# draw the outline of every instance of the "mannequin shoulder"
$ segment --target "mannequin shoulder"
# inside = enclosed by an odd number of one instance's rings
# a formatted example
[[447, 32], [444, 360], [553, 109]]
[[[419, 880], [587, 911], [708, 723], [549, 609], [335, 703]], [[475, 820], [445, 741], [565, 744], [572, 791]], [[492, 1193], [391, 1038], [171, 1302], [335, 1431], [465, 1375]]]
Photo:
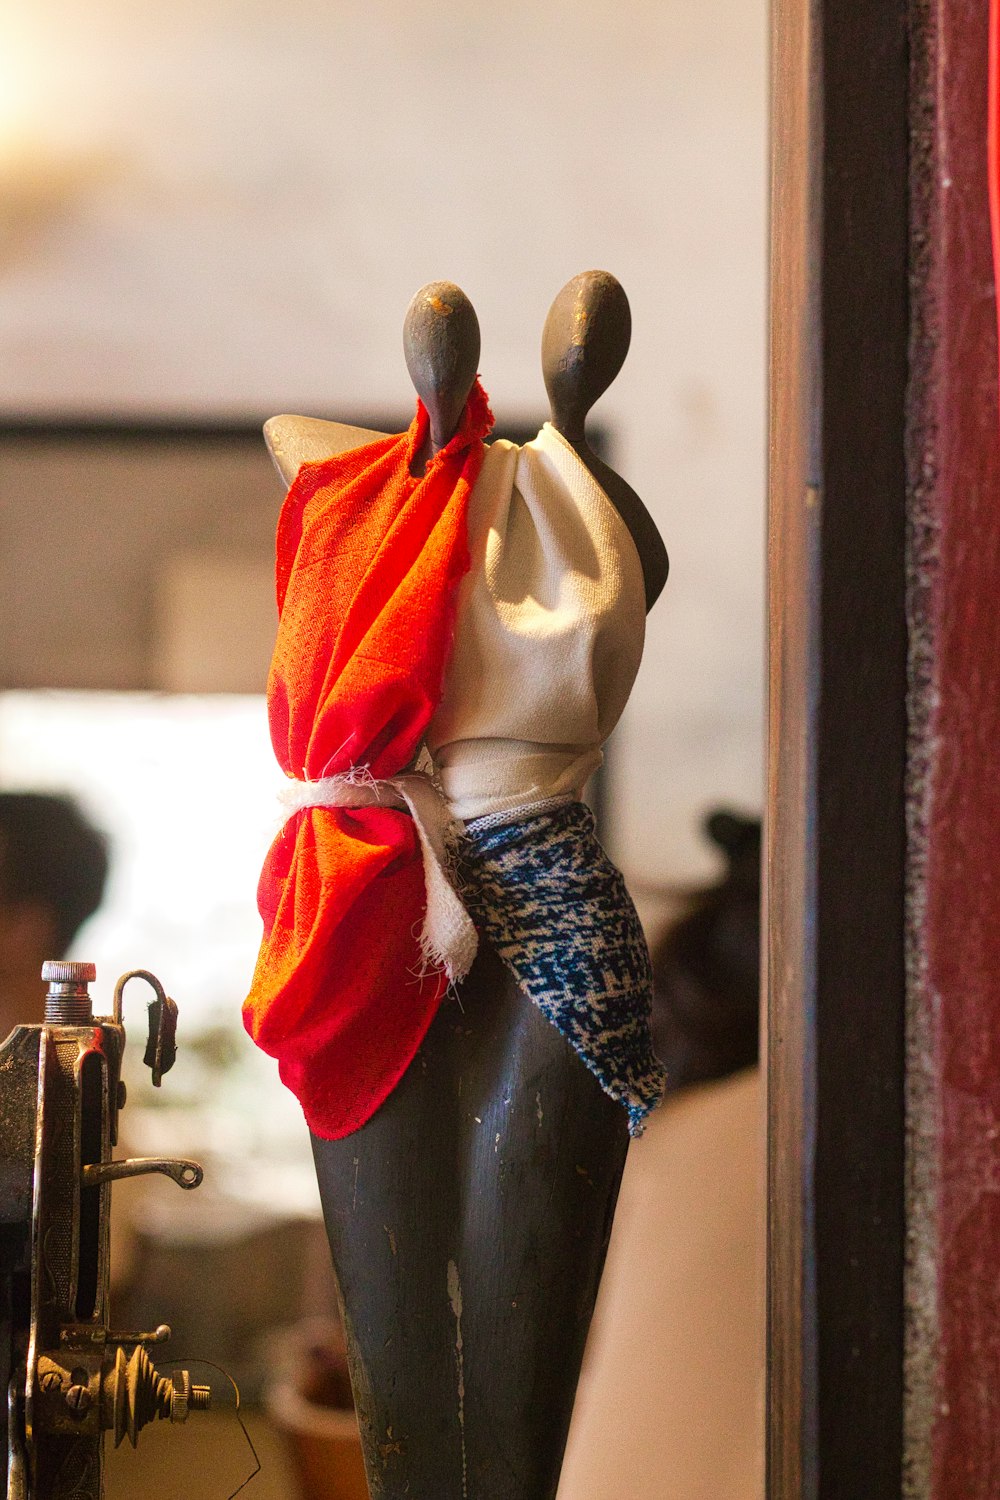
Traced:
[[623, 478], [597, 455], [584, 438], [575, 441], [569, 438], [553, 423], [547, 423], [539, 435], [538, 444], [548, 446], [554, 442], [571, 451], [596, 481], [620, 516], [632, 537], [641, 566], [644, 580], [647, 612], [651, 609], [665, 586], [669, 570], [669, 559], [664, 542], [652, 517], [640, 497]]
[[268, 419], [263, 428], [265, 441], [273, 461], [286, 484], [290, 484], [303, 463], [320, 461], [378, 440], [386, 434], [327, 420], [283, 413]]
[[647, 614], [663, 591], [669, 572], [669, 560], [667, 550], [656, 524], [640, 497], [617, 472], [590, 451], [584, 461], [619, 513], [633, 539], [642, 567], [645, 584]]

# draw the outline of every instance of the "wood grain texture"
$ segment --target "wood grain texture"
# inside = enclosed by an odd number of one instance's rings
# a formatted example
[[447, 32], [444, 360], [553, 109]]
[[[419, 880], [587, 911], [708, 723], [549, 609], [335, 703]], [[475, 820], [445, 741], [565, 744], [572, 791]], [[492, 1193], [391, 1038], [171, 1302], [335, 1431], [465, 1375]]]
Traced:
[[768, 1494], [778, 1500], [816, 1493], [814, 1464], [816, 1409], [811, 1185], [814, 1147], [812, 1096], [815, 975], [810, 936], [815, 924], [815, 890], [809, 852], [814, 817], [814, 727], [809, 705], [817, 649], [816, 580], [819, 509], [816, 413], [817, 290], [816, 113], [811, 81], [814, 44], [809, 7], [798, 0], [779, 0], [773, 12], [772, 274], [769, 555], [769, 738], [766, 846], [764, 980], [768, 1106]]

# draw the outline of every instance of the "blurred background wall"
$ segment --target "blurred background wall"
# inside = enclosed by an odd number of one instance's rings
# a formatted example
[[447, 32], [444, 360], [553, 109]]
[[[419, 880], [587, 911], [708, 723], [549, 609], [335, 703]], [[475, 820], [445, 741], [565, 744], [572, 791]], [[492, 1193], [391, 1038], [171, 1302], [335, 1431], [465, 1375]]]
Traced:
[[[572, 274], [597, 265], [618, 275], [633, 305], [633, 348], [622, 375], [596, 410], [614, 463], [646, 500], [672, 553], [671, 581], [651, 617], [642, 674], [612, 748], [609, 841], [651, 923], [664, 909], [657, 892], [710, 875], [713, 858], [696, 831], [702, 811], [723, 801], [758, 809], [762, 778], [767, 18], [765, 0], [509, 0], [503, 7], [382, 0], [0, 0], [0, 420], [257, 424], [274, 412], [405, 420], [413, 400], [401, 354], [401, 321], [410, 296], [427, 279], [452, 278], [473, 298], [483, 330], [482, 372], [501, 428], [545, 418], [538, 341], [551, 298]], [[14, 433], [0, 452], [0, 686], [259, 691], [266, 673], [272, 530], [282, 495], [265, 456], [175, 453], [154, 483], [133, 468], [135, 446], [92, 466]], [[629, 1163], [599, 1322], [605, 1351], [589, 1363], [563, 1490], [571, 1500], [739, 1500], [759, 1493], [756, 1407], [760, 1362], [756, 1087], [748, 1080], [662, 1112]], [[258, 1225], [276, 1174], [244, 1149], [248, 1098], [261, 1136], [270, 1136], [258, 1059], [229, 1090], [230, 1116], [190, 1108], [215, 1086], [213, 1039], [223, 1014], [234, 1015], [253, 965], [255, 854], [239, 843], [239, 869], [184, 870], [238, 816], [263, 849], [273, 825], [261, 705], [244, 698], [219, 707], [110, 700], [85, 749], [71, 700], [0, 699], [0, 782], [57, 785], [90, 755], [79, 789], [118, 845], [117, 883], [133, 904], [95, 922], [79, 956], [100, 958], [105, 982], [128, 964], [171, 962], [168, 987], [198, 994], [204, 1046], [180, 1060], [174, 1085], [187, 1112], [172, 1149], [212, 1142]], [[81, 574], [99, 558], [115, 558], [116, 587], [143, 605], [81, 604]], [[125, 819], [154, 782], [160, 800], [181, 764], [186, 782], [147, 838]], [[201, 905], [187, 948], [162, 914], [190, 888]], [[309, 1212], [308, 1160], [288, 1161], [286, 1212]], [[132, 1120], [145, 1150], [166, 1150], [161, 1121], [145, 1122], [140, 1097]], [[218, 1236], [233, 1216], [208, 1200], [200, 1213]], [[646, 1393], [631, 1423], [621, 1392], [638, 1382]], [[248, 749], [239, 778], [224, 775], [243, 737]], [[279, 1155], [299, 1123], [282, 1112]], [[247, 825], [255, 774], [263, 789]]]
[[[619, 739], [616, 778], [619, 853], [632, 874], [653, 880], [699, 867], [691, 810], [711, 798], [758, 805], [761, 769], [765, 231], [765, 7], [762, 0], [560, 1], [542, 7], [515, 0], [493, 10], [467, 0], [447, 6], [387, 0], [142, 0], [6, 0], [0, 10], [0, 410], [12, 413], [263, 417], [281, 409], [331, 415], [407, 409], [412, 399], [399, 350], [402, 316], [412, 291], [431, 278], [456, 279], [475, 301], [483, 329], [483, 374], [500, 420], [545, 415], [537, 345], [550, 299], [570, 275], [594, 265], [614, 270], [630, 295], [634, 321], [633, 353], [599, 410], [619, 465], [661, 524], [674, 562], [669, 589], [652, 617], [644, 669]], [[74, 507], [73, 487], [61, 484], [46, 508]]]

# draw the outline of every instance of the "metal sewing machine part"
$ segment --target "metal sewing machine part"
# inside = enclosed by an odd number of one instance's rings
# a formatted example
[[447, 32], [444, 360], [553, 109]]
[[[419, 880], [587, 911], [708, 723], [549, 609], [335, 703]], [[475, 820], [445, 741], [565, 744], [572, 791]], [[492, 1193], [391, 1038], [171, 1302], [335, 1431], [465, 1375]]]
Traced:
[[116, 1447], [127, 1436], [134, 1447], [141, 1428], [157, 1417], [183, 1423], [190, 1411], [209, 1407], [210, 1388], [192, 1383], [187, 1370], [160, 1376], [146, 1350], [170, 1337], [166, 1324], [148, 1332], [112, 1330], [109, 1312], [109, 1260], [111, 1183], [118, 1178], [161, 1172], [186, 1189], [198, 1187], [204, 1174], [197, 1162], [162, 1158], [116, 1159], [112, 1156], [126, 1094], [120, 1071], [126, 1036], [122, 1020], [123, 989], [131, 979], [144, 979], [155, 992], [148, 1008], [149, 1034], [144, 1058], [156, 1087], [175, 1060], [176, 1006], [152, 973], [131, 970], [116, 983], [112, 1017], [94, 1017], [88, 985], [97, 978], [93, 964], [47, 962], [41, 973], [48, 986], [43, 1024], [17, 1026], [0, 1046], [0, 1387], [5, 1392], [6, 1500], [102, 1500], [104, 1435], [111, 1432]]

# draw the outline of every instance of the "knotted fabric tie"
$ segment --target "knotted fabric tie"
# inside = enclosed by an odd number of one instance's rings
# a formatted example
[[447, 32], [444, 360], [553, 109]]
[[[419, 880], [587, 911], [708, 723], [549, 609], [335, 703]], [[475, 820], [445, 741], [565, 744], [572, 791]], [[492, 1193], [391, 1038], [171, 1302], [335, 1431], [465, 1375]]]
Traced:
[[300, 468], [283, 505], [276, 538], [276, 600], [280, 617], [266, 695], [272, 744], [294, 807], [265, 858], [257, 890], [263, 938], [244, 1011], [245, 1024], [256, 1043], [277, 1059], [281, 1078], [297, 1094], [313, 1134], [334, 1140], [364, 1125], [409, 1067], [450, 984], [467, 970], [474, 948], [472, 925], [447, 877], [450, 819], [432, 780], [412, 769], [440, 700], [455, 628], [458, 587], [470, 565], [466, 515], [492, 419], [485, 393], [476, 382], [456, 434], [417, 475], [413, 472], [430, 428], [422, 403], [409, 430]]
[[478, 940], [476, 929], [450, 878], [456, 844], [462, 827], [452, 816], [442, 792], [429, 774], [415, 770], [377, 781], [366, 768], [358, 768], [313, 782], [290, 780], [278, 795], [289, 814], [312, 806], [351, 809], [375, 806], [409, 809], [420, 844], [426, 893], [426, 909], [420, 937], [421, 949], [429, 971], [443, 971], [451, 984], [464, 979], [476, 955]]

